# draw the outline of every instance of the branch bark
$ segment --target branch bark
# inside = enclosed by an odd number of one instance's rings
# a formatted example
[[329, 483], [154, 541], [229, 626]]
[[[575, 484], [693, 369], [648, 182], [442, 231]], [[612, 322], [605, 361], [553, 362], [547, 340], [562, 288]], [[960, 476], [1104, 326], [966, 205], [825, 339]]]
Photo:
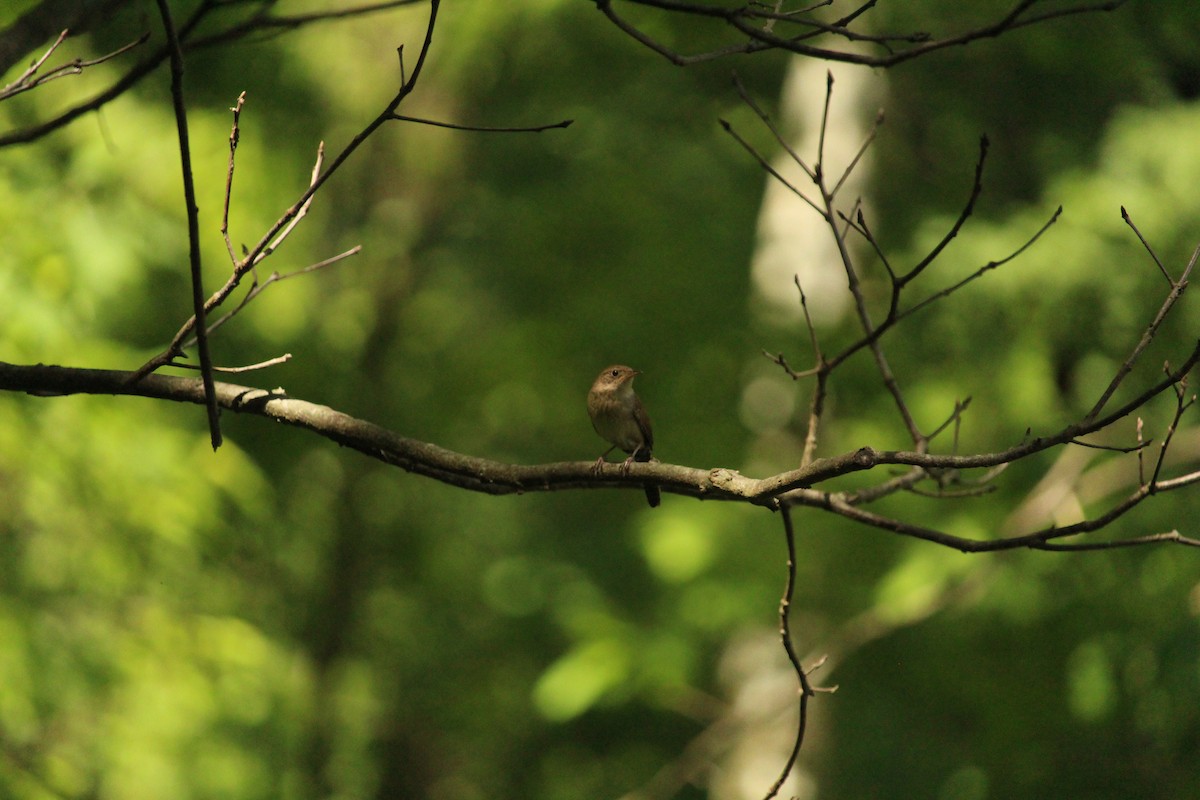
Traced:
[[[650, 482], [665, 492], [702, 499], [737, 501], [773, 509], [806, 506], [830, 512], [867, 525], [971, 553], [1020, 548], [1078, 550], [1170, 542], [1200, 547], [1200, 542], [1172, 532], [1114, 542], [1056, 543], [1052, 541], [1100, 530], [1152, 495], [1200, 483], [1200, 472], [1146, 483], [1098, 517], [1062, 528], [1053, 527], [1012, 537], [983, 540], [969, 539], [867, 511], [862, 506], [892, 492], [833, 492], [814, 488], [819, 482], [885, 465], [907, 465], [919, 471], [903, 481], [888, 479], [879, 485], [903, 489], [946, 470], [978, 468], [1011, 463], [1051, 448], [1071, 444], [1076, 437], [1105, 428], [1163, 392], [1173, 388], [1200, 360], [1200, 343], [1185, 362], [1144, 393], [1102, 419], [1070, 425], [1049, 436], [1037, 437], [1005, 450], [971, 455], [943, 455], [911, 451], [880, 451], [867, 447], [828, 458], [817, 459], [799, 469], [756, 480], [726, 467], [706, 469], [655, 462], [605, 465], [598, 475], [591, 460], [530, 465], [510, 464], [457, 452], [405, 436], [331, 408], [288, 396], [283, 389], [268, 390], [216, 381], [213, 395], [219, 408], [231, 412], [257, 415], [312, 432], [383, 462], [464, 489], [495, 495], [574, 489], [628, 488], [640, 491]], [[111, 394], [204, 404], [206, 395], [200, 379], [151, 374], [134, 383], [130, 372], [0, 362], [0, 390], [21, 391], [32, 395]]]

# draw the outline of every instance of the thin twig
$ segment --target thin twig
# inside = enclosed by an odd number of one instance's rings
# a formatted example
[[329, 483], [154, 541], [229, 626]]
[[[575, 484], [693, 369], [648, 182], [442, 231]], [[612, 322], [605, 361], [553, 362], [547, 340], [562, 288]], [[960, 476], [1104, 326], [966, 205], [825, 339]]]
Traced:
[[901, 312], [897, 313], [891, 321], [892, 325], [916, 313], [935, 302], [951, 295], [987, 273], [1014, 260], [1028, 249], [1052, 226], [1057, 222], [1063, 210], [1060, 205], [1049, 219], [1027, 240], [1015, 250], [1003, 258], [985, 264], [966, 277], [925, 298], [919, 302]]
[[787, 556], [787, 575], [784, 592], [779, 605], [780, 635], [785, 652], [799, 682], [799, 700], [797, 729], [791, 753], [779, 777], [767, 793], [764, 800], [775, 797], [790, 774], [799, 754], [806, 731], [808, 699], [814, 695], [814, 691], [795, 651], [790, 628], [790, 610], [793, 598], [796, 578], [796, 562], [795, 535], [790, 509], [784, 505], [780, 510], [784, 527]]
[[816, 176], [814, 171], [794, 149], [770, 117], [753, 98], [746, 89], [738, 74], [735, 70], [732, 77], [734, 87], [741, 100], [753, 111], [779, 144], [794, 162], [803, 170], [810, 180], [815, 180]]
[[807, 465], [814, 459], [818, 442], [820, 425], [824, 412], [825, 401], [827, 394], [827, 382], [829, 371], [819, 344], [815, 326], [813, 322], [798, 273], [793, 277], [800, 296], [800, 301], [814, 356], [815, 365], [813, 371], [817, 377], [810, 405], [806, 434], [801, 460], [801, 465]]
[[[134, 66], [111, 86], [90, 99], [73, 106], [47, 121], [0, 136], [0, 147], [33, 142], [85, 115], [100, 108], [129, 90], [170, 57], [170, 48], [165, 46], [156, 49], [142, 61]], [[177, 39], [185, 42], [189, 33], [214, 9], [211, 3], [201, 3], [184, 25], [179, 28]], [[145, 36], [137, 42], [145, 41]]]
[[[1169, 447], [1184, 413], [1195, 400], [1194, 395], [1190, 400], [1186, 398], [1187, 376], [1185, 376], [1174, 385], [1176, 397], [1176, 408], [1172, 419], [1163, 437], [1149, 485], [1152, 492], [1156, 489]], [[1169, 372], [1169, 365], [1164, 367], [1164, 371]]]
[[[378, 128], [392, 120], [397, 108], [415, 88], [430, 50], [441, 0], [430, 0], [430, 12], [422, 45], [411, 74], [405, 78], [396, 94], [380, 113], [372, 120], [345, 146], [328, 167], [314, 174], [308, 188], [300, 197], [263, 235], [258, 242], [240, 261], [224, 285], [210, 296], [205, 304], [205, 310], [210, 310], [223, 303], [239, 285], [241, 281], [264, 257], [272, 252], [294, 227], [298, 216], [302, 216], [316, 193]], [[147, 362], [137, 371], [137, 375], [144, 376], [167, 363], [181, 352], [181, 345], [196, 327], [198, 316], [194, 315], [182, 325], [164, 351]]]
[[[927, 444], [927, 439], [921, 432], [909, 408], [880, 343], [882, 331], [877, 329], [873, 323], [855, 263], [847, 245], [845, 232], [839, 230], [832, 196], [825, 184], [823, 163], [819, 162], [815, 166], [816, 182], [821, 194], [824, 209], [822, 216], [829, 228], [840, 258], [863, 335], [862, 340], [870, 349], [882, 382], [892, 397], [894, 405], [902, 420], [916, 450], [923, 451]], [[824, 114], [828, 113], [833, 82], [831, 73], [828, 78]], [[830, 368], [837, 366], [831, 361]]]
[[1085, 421], [1091, 420], [1101, 412], [1125, 378], [1132, 370], [1136, 361], [1152, 341], [1159, 327], [1187, 287], [1190, 274], [1200, 257], [1200, 246], [1198, 244], [1179, 280], [1172, 283], [1172, 288], [1156, 315], [1131, 353], [1118, 369], [1114, 377], [1097, 402], [1085, 417]]
[[[315, 193], [309, 193], [302, 204], [283, 228], [251, 261], [249, 254], [242, 262], [249, 263], [256, 265], [276, 251], [307, 214], [315, 197]], [[314, 185], [320, 178], [325, 156], [325, 141], [319, 141], [316, 156], [310, 175], [310, 187]]]
[[1169, 284], [1173, 286], [1174, 282], [1166, 268], [1155, 252], [1150, 244], [1145, 238], [1132, 220], [1123, 204], [1120, 208], [1121, 217], [1134, 232]]
[[386, 0], [388, 1], [307, 13], [282, 16], [274, 16], [267, 14], [257, 14], [244, 21], [206, 36], [197, 38], [192, 47], [208, 47], [242, 39], [257, 33], [264, 32], [275, 34], [294, 31], [306, 26], [327, 21], [354, 18], [409, 5], [418, 4], [424, 0]]
[[688, 56], [677, 53], [641, 31], [618, 14], [613, 10], [611, 0], [595, 0], [597, 8], [619, 29], [644, 46], [662, 56], [676, 66], [685, 66], [697, 63], [714, 60], [730, 55], [768, 49], [766, 45], [751, 43], [735, 44], [692, 56]]
[[[212, 371], [222, 373], [243, 373], [258, 370], [285, 363], [292, 358], [292, 354], [289, 353], [261, 362], [255, 364], [238, 367], [230, 367], [214, 366]], [[184, 369], [198, 370], [200, 367], [195, 365], [180, 363], [173, 361], [168, 366]]]
[[[827, 70], [825, 99], [821, 115], [818, 135], [817, 154], [816, 161], [814, 165], [814, 181], [819, 184], [824, 192], [823, 180], [825, 157], [825, 142], [828, 124], [834, 80], [831, 70]], [[833, 196], [831, 192], [826, 200], [826, 206]]]
[[54, 51], [61, 45], [68, 35], [69, 31], [64, 29], [46, 52], [31, 64], [21, 76], [0, 90], [0, 102], [59, 78], [81, 74], [85, 69], [116, 58], [146, 42], [150, 36], [149, 32], [144, 33], [136, 39], [108, 53], [93, 59], [83, 59], [77, 58], [66, 64], [61, 65], [40, 76], [37, 73]]
[[831, 191], [831, 196], [836, 196], [859, 162], [874, 141], [885, 119], [884, 111], [880, 110], [877, 114], [871, 129], [856, 153], [844, 169], [842, 174]]
[[961, 499], [977, 497], [992, 493], [998, 488], [994, 485], [974, 486], [956, 489], [947, 489], [939, 485], [936, 491], [930, 491], [916, 487], [911, 487], [907, 491], [915, 495], [932, 499]]
[[773, 363], [781, 367], [787, 376], [795, 380], [816, 374], [817, 370], [815, 368], [806, 370], [798, 371], [791, 367], [786, 358], [782, 353], [772, 353], [764, 349], [761, 353]]
[[1107, 445], [1088, 442], [1077, 439], [1071, 439], [1068, 443], [1087, 448], [1107, 451], [1119, 453], [1130, 453], [1140, 451], [1151, 443], [1154, 440], [1141, 440], [1141, 420], [1139, 417], [1138, 434], [1138, 444], [1131, 446], [1124, 446]]
[[236, 266], [238, 258], [229, 235], [229, 216], [236, 152], [240, 139], [240, 114], [245, 102], [246, 92], [242, 91], [235, 102], [235, 106], [230, 109], [233, 115], [233, 120], [229, 140], [229, 155], [221, 225], [220, 230], [225, 242], [232, 262]]
[[63, 29], [55, 40], [46, 51], [29, 66], [17, 79], [0, 89], [0, 100], [33, 88], [32, 80], [38, 71], [56, 50], [65, 40], [69, 33], [69, 29]]
[[[311, 273], [333, 265], [347, 258], [358, 254], [363, 250], [360, 244], [348, 250], [290, 273], [273, 272], [260, 284], [256, 279], [247, 293], [237, 305], [219, 318], [209, 323], [208, 330], [210, 334], [223, 325], [242, 310], [270, 286], [288, 279]], [[187, 349], [194, 345], [195, 339], [194, 335], [183, 343], [182, 348]]]
[[1089, 543], [1046, 543], [1039, 545], [1037, 549], [1055, 552], [1074, 552], [1118, 549], [1152, 544], [1173, 543], [1194, 547], [1200, 547], [1200, 540], [1183, 536], [1176, 529], [1171, 532], [1134, 537], [1128, 539]]
[[1143, 435], [1144, 423], [1143, 418], [1139, 416], [1136, 422], [1136, 433], [1138, 444], [1137, 455], [1138, 473], [1139, 485], [1145, 485], [1144, 445], [1149, 444], [1149, 440], [1143, 440]]
[[[832, 24], [801, 15], [806, 12], [779, 12], [763, 3], [735, 4], [728, 6], [682, 2], [678, 0], [629, 0], [634, 4], [654, 8], [669, 13], [694, 16], [721, 21], [749, 40], [692, 55], [684, 55], [659, 42], [621, 17], [613, 10], [611, 0], [594, 0], [598, 9], [623, 32], [677, 66], [711, 60], [736, 53], [752, 53], [770, 49], [782, 50], [818, 59], [880, 67], [892, 66], [937, 50], [995, 37], [1023, 27], [1078, 14], [1110, 11], [1122, 6], [1126, 0], [1114, 0], [1055, 9], [1038, 14], [1027, 13], [1039, 0], [1022, 0], [1009, 12], [992, 23], [941, 39], [933, 39], [927, 32], [876, 35], [856, 32], [848, 26], [877, 3], [869, 0], [854, 11]], [[810, 45], [808, 41], [826, 33], [854, 42], [869, 42], [883, 49], [884, 55], [863, 52], [862, 48], [839, 49]], [[760, 23], [772, 20], [800, 28], [800, 33], [776, 33], [774, 27]], [[912, 45], [900, 49], [896, 45]]]
[[954, 239], [973, 212], [975, 204], [982, 191], [982, 177], [989, 147], [989, 141], [986, 135], [980, 137], [979, 154], [976, 164], [972, 188], [967, 202], [953, 225], [933, 249], [906, 274], [898, 278], [898, 282], [901, 287], [914, 279], [923, 272], [926, 267], [936, 259], [950, 242]]
[[875, 237], [868, 224], [863, 210], [859, 209], [852, 223], [848, 216], [843, 216], [844, 221], [868, 242], [888, 274], [892, 287], [889, 316], [894, 315], [900, 298], [900, 289], [897, 284], [896, 274], [887, 255]]
[[[954, 409], [948, 418], [937, 428], [928, 435], [929, 440], [935, 439], [951, 425], [959, 422], [963, 413], [969, 406], [972, 398], [970, 396], [960, 401], [956, 401]], [[956, 432], [956, 446], [957, 444], [957, 430]]]
[[555, 123], [529, 127], [500, 127], [474, 126], [443, 122], [393, 113], [392, 120], [404, 121], [460, 131], [512, 133], [538, 133], [554, 129], [568, 128], [574, 121], [569, 119]]
[[[952, 548], [964, 553], [981, 553], [1017, 549], [1102, 549], [1124, 546], [1118, 542], [1100, 543], [1089, 543], [1084, 546], [1053, 544], [1054, 540], [1075, 536], [1106, 528], [1150, 496], [1149, 490], [1143, 487], [1099, 517], [1066, 526], [1045, 528], [1029, 534], [1005, 538], [981, 540], [965, 538], [927, 527], [909, 523], [850, 505], [837, 494], [824, 493], [820, 505], [844, 517], [875, 528]], [[787, 502], [814, 505], [818, 505], [801, 493], [787, 498]], [[1174, 539], [1155, 539], [1154, 541], [1178, 541]], [[1179, 542], [1191, 545], [1190, 540]]]
[[177, 127], [189, 240], [189, 258], [194, 315], [199, 322], [197, 330], [197, 342], [201, 374], [206, 396], [206, 404], [211, 444], [215, 452], [221, 445], [222, 437], [206, 328], [204, 321], [205, 310], [197, 208], [191, 164], [189, 136], [182, 82], [184, 69], [182, 52], [170, 12], [167, 0], [157, 0], [170, 51], [171, 79], [171, 91]]
[[[748, 153], [757, 161], [764, 170], [808, 205], [819, 214], [825, 213], [820, 206], [797, 187], [789, 181], [755, 148], [738, 133], [729, 122], [723, 119], [717, 119], [720, 126]], [[801, 163], [802, 169], [809, 170]]]

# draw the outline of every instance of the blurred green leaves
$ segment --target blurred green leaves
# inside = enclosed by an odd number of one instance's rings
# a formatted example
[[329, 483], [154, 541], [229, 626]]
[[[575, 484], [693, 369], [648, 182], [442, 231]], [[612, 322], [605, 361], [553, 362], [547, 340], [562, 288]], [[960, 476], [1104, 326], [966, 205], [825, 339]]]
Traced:
[[[261, 421], [226, 415], [227, 445], [212, 455], [198, 410], [130, 398], [6, 396], [0, 408], [0, 795], [19, 797], [617, 797], [637, 788], [715, 729], [711, 761], [732, 750], [727, 720], [740, 690], [720, 677], [737, 640], [774, 637], [785, 560], [778, 519], [762, 510], [668, 498], [652, 513], [632, 490], [493, 497], [465, 494]], [[407, 113], [469, 124], [520, 125], [576, 118], [574, 127], [533, 136], [489, 136], [390, 124], [319, 195], [309, 216], [263, 270], [299, 268], [361, 243], [364, 253], [336, 268], [275, 286], [214, 337], [217, 362], [240, 365], [292, 351], [287, 366], [240, 379], [334, 406], [422, 440], [517, 463], [593, 459], [600, 449], [583, 412], [586, 386], [603, 363], [634, 363], [665, 461], [764, 473], [798, 459], [810, 385], [787, 381], [758, 352], [785, 348], [804, 364], [806, 334], [752, 315], [747, 274], [763, 177], [719, 131], [717, 116], [747, 117], [729, 87], [728, 63], [678, 70], [634, 45], [585, 4], [447, 4], [426, 75]], [[956, 215], [982, 128], [991, 134], [995, 158], [978, 214], [928, 275], [931, 292], [1014, 250], [1062, 203], [1065, 217], [1028, 253], [899, 328], [887, 351], [923, 427], [939, 424], [967, 394], [960, 450], [1000, 447], [1086, 410], [1160, 303], [1166, 284], [1117, 214], [1123, 203], [1176, 275], [1196, 242], [1197, 109], [1173, 89], [1187, 73], [1194, 8], [1175, 2], [1046, 28], [940, 55], [889, 74], [889, 121], [877, 144], [872, 206], [891, 253], [916, 261]], [[1195, 558], [1176, 550], [969, 557], [808, 513], [800, 514], [794, 626], [802, 652], [833, 657], [817, 676], [842, 688], [819, 699], [818, 739], [802, 765], [818, 797], [1184, 796], [1195, 784], [1200, 636]], [[161, 73], [127, 96], [36, 145], [0, 154], [0, 359], [130, 369], [169, 339], [188, 313], [178, 166]], [[218, 232], [232, 101], [247, 90], [231, 215], [234, 246], [256, 240], [305, 187], [319, 140], [335, 153], [397, 88], [397, 44], [413, 53], [428, 9], [421, 7], [195, 54], [188, 72], [207, 286], [225, 280], [227, 256]], [[905, 443], [887, 395], [867, 358], [852, 362], [833, 389], [825, 451]], [[1051, 462], [1004, 473], [992, 495], [961, 500], [898, 496], [883, 510], [969, 536], [996, 536]], [[3, 128], [41, 118], [121, 71], [115, 63], [0, 106]], [[1164, 497], [1138, 511], [1118, 533], [1190, 525], [1188, 496]], [[1143, 380], [1194, 337], [1195, 310], [1186, 302], [1147, 359]], [[769, 56], [736, 63], [751, 92], [770, 106], [783, 60]], [[765, 701], [767, 717], [792, 709], [791, 689]], [[941, 21], [927, 2], [887, 8]], [[774, 666], [751, 658], [743, 680], [760, 680]]]

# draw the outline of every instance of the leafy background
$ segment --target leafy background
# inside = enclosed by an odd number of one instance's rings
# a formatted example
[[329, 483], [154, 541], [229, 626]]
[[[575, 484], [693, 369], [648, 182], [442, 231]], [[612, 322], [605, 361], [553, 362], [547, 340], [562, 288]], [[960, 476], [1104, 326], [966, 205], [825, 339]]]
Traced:
[[[226, 414], [227, 445], [212, 455], [201, 411], [133, 398], [2, 396], [0, 412], [0, 794], [17, 798], [759, 797], [784, 763], [795, 696], [773, 628], [784, 567], [779, 522], [765, 511], [671, 498], [651, 512], [633, 491], [478, 497], [396, 471], [297, 432]], [[472, 124], [527, 125], [574, 118], [572, 128], [535, 135], [483, 135], [398, 124], [385, 128], [327, 188], [269, 268], [289, 271], [361, 243], [364, 254], [337, 268], [272, 288], [214, 340], [217, 362], [238, 365], [292, 352], [291, 363], [250, 379], [464, 452], [523, 463], [594, 458], [600, 447], [583, 414], [583, 394], [598, 368], [615, 360], [638, 366], [663, 460], [764, 474], [796, 461], [809, 388], [787, 381], [759, 355], [762, 348], [807, 361], [803, 326], [760, 307], [748, 277], [765, 177], [716, 124], [723, 117], [764, 147], [769, 139], [730, 87], [731, 67], [770, 109], [788, 61], [774, 54], [678, 69], [636, 46], [581, 1], [446, 4], [425, 76], [405, 113]], [[1166, 285], [1117, 214], [1124, 203], [1176, 276], [1198, 240], [1200, 12], [1190, 0], [1142, 0], [1115, 12], [1033, 28], [865, 76], [883, 96], [888, 120], [870, 157], [872, 223], [898, 263], [911, 263], [942, 234], [964, 198], [981, 132], [993, 147], [979, 214], [930, 275], [931, 291], [1012, 250], [1062, 204], [1065, 217], [1029, 254], [898, 330], [888, 352], [926, 429], [971, 395], [960, 447], [991, 450], [1085, 412], [1160, 303]], [[1200, 565], [1184, 549], [967, 556], [803, 513], [794, 629], [808, 659], [830, 655], [817, 679], [841, 688], [814, 701], [811, 733], [789, 794], [801, 797], [1182, 797], [1200, 779]], [[160, 70], [117, 101], [40, 142], [0, 153], [0, 357], [10, 362], [132, 368], [154, 353], [187, 315], [186, 248], [167, 74]], [[413, 59], [426, 18], [422, 7], [194, 53], [186, 75], [208, 284], [223, 280], [224, 247], [217, 232], [232, 102], [247, 91], [235, 186], [233, 241], [250, 243], [303, 189], [319, 139], [335, 152], [396, 91], [398, 43]], [[954, 501], [897, 497], [885, 510], [965, 535], [998, 536], [1047, 468], [1079, 471], [1101, 498], [1119, 494], [1132, 462], [1098, 457], [1013, 467], [988, 497]], [[905, 443], [894, 412], [865, 359], [836, 383], [824, 452]], [[0, 105], [4, 130], [45, 118], [121, 74], [116, 61]], [[876, 28], [954, 30], [1005, 11], [1001, 2], [955, 3], [880, 4]], [[1122, 521], [1112, 535], [1194, 528], [1194, 493], [1160, 497]], [[70, 55], [104, 52], [154, 24], [139, 8], [68, 44]], [[1198, 313], [1187, 297], [1138, 378], [1191, 349]], [[698, 24], [629, 11], [664, 39], [695, 50], [714, 36]], [[828, 348], [854, 334], [845, 319], [820, 331]], [[1145, 423], [1158, 436], [1171, 408], [1154, 405]], [[1195, 462], [1196, 436], [1178, 445]]]

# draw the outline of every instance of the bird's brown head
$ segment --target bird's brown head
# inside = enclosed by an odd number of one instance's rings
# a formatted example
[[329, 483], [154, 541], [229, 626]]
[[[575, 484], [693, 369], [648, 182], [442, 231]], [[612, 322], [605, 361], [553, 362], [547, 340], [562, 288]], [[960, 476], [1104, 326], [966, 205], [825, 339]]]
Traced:
[[627, 386], [631, 386], [633, 380], [640, 372], [628, 366], [622, 365], [612, 365], [601, 371], [593, 385], [593, 391], [618, 391]]

